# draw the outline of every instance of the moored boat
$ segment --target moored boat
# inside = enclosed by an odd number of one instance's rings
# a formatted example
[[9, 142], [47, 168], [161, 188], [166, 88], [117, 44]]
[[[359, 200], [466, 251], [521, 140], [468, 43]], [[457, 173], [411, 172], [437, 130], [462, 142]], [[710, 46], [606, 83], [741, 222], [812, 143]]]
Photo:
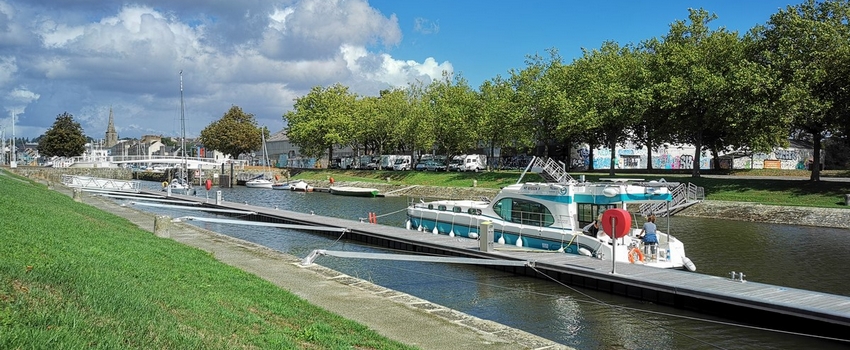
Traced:
[[[640, 182], [636, 179], [615, 179], [601, 184], [574, 180], [556, 161], [534, 158], [528, 168], [551, 181], [520, 183], [504, 187], [492, 201], [448, 200], [411, 202], [407, 210], [407, 228], [441, 234], [478, 239], [481, 222], [491, 221], [493, 230], [491, 239], [500, 245], [504, 245], [585, 255], [628, 263], [638, 263], [661, 268], [681, 268], [693, 271], [697, 267], [686, 257], [683, 243], [668, 233], [657, 231], [658, 243], [656, 256], [645, 252], [644, 243], [638, 237], [642, 229], [632, 224], [624, 237], [613, 239], [601, 229], [595, 235], [586, 230], [609, 209], [618, 209], [630, 210], [629, 205], [635, 206], [646, 203], [666, 203], [668, 208], [673, 197], [665, 182]], [[628, 221], [637, 222], [636, 215]]]
[[379, 190], [372, 188], [367, 188], [344, 186], [333, 186], [328, 189], [331, 194], [347, 196], [364, 197], [377, 197]]
[[271, 188], [275, 190], [290, 190], [290, 184], [288, 183], [279, 183], [277, 182], [273, 184]]
[[259, 178], [255, 178], [250, 180], [245, 183], [245, 186], [249, 188], [269, 188], [269, 189], [273, 188], [274, 183], [270, 180], [260, 177]]
[[310, 186], [306, 181], [302, 180], [298, 180], [298, 181], [289, 184], [290, 188], [290, 190], [294, 191], [307, 192], [312, 192], [313, 190], [313, 186]]

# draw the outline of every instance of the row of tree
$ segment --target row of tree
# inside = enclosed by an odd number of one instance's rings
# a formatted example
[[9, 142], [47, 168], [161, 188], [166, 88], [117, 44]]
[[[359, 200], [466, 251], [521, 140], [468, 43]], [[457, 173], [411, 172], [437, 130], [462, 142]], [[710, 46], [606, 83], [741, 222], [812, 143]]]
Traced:
[[[768, 22], [742, 34], [722, 28], [709, 28], [716, 16], [704, 10], [689, 10], [689, 20], [672, 22], [668, 34], [633, 45], [605, 42], [599, 49], [584, 50], [582, 56], [566, 64], [555, 49], [548, 50], [548, 57], [530, 56], [522, 70], [511, 70], [507, 79], [497, 75], [474, 91], [463, 77], [446, 75], [427, 84], [410, 84], [407, 88], [382, 91], [379, 96], [358, 96], [341, 84], [315, 88], [295, 101], [294, 109], [283, 116], [290, 140], [307, 156], [333, 156], [333, 146], [349, 146], [370, 153], [433, 151], [450, 156], [481, 147], [522, 148], [541, 147], [540, 155], [549, 156], [555, 149], [568, 158], [572, 145], [589, 144], [591, 149], [602, 144], [612, 150], [628, 141], [652, 150], [665, 143], [683, 143], [695, 145], [694, 164], [699, 164], [702, 151], [710, 151], [717, 160], [719, 153], [735, 149], [766, 153], [786, 143], [793, 133], [806, 133], [814, 143], [813, 159], [819, 159], [824, 137], [847, 138], [850, 116], [850, 0], [809, 1], [777, 11]], [[811, 180], [819, 180], [819, 167], [812, 167]], [[699, 167], [694, 167], [692, 176], [699, 177]]]

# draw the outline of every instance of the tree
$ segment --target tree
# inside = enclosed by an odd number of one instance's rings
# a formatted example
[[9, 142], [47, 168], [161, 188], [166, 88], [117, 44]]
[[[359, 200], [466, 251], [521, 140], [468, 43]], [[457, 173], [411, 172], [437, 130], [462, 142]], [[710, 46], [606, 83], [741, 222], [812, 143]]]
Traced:
[[533, 145], [527, 123], [523, 123], [516, 102], [516, 94], [509, 82], [498, 76], [496, 78], [486, 81], [480, 86], [478, 96], [481, 108], [479, 110], [482, 125], [480, 132], [487, 140], [489, 148], [488, 153], [488, 158], [493, 159], [496, 146], [503, 148], [520, 146], [525, 147]]
[[213, 149], [235, 158], [242, 154], [246, 154], [258, 149], [262, 146], [262, 129], [258, 127], [253, 114], [247, 114], [239, 107], [234, 105], [225, 113], [221, 119], [213, 122], [201, 131], [199, 141], [207, 148]]
[[518, 109], [523, 116], [521, 119], [531, 127], [535, 142], [543, 145], [542, 155], [548, 158], [550, 148], [557, 139], [556, 132], [561, 111], [561, 100], [556, 98], [560, 93], [560, 87], [551, 80], [552, 74], [547, 73], [563, 66], [561, 58], [556, 49], [548, 49], [550, 57], [546, 59], [538, 55], [529, 56], [526, 60], [527, 67], [520, 71], [512, 70], [510, 80], [516, 92]]
[[361, 146], [355, 136], [356, 128], [360, 127], [354, 120], [357, 98], [346, 86], [338, 83], [326, 88], [316, 86], [306, 95], [296, 99], [293, 110], [283, 115], [284, 121], [287, 125], [287, 135], [293, 144], [299, 146], [304, 155], [315, 157], [320, 157], [327, 151], [329, 159], [333, 159], [333, 145], [349, 145], [356, 149]]
[[813, 165], [810, 180], [819, 182], [822, 140], [829, 135], [841, 130], [850, 120], [848, 108], [850, 96], [847, 64], [850, 60], [850, 4], [849, 0], [830, 0], [820, 1], [808, 0], [801, 4], [781, 10], [772, 16], [766, 25], [757, 29], [758, 42], [762, 49], [762, 61], [764, 65], [776, 70], [782, 83], [777, 85], [781, 93], [781, 98], [794, 129], [802, 130], [811, 135], [813, 143]]
[[729, 101], [732, 89], [731, 84], [734, 64], [742, 58], [736, 47], [740, 42], [737, 32], [730, 32], [722, 28], [712, 31], [708, 24], [717, 17], [702, 9], [690, 9], [689, 21], [677, 21], [671, 24], [669, 32], [656, 50], [660, 60], [666, 71], [660, 82], [656, 83], [656, 88], [663, 92], [662, 98], [665, 111], [674, 117], [669, 119], [674, 122], [668, 129], [673, 132], [677, 142], [691, 144], [695, 147], [692, 176], [699, 177], [702, 151], [720, 143], [727, 126], [735, 122]]
[[427, 88], [424, 96], [430, 112], [431, 121], [434, 129], [435, 143], [440, 153], [446, 155], [447, 162], [451, 160], [454, 155], [458, 155], [478, 146], [479, 136], [478, 101], [472, 89], [462, 77], [457, 76], [453, 79], [444, 71], [442, 80], [434, 80]]
[[79, 123], [75, 122], [71, 114], [65, 112], [57, 116], [56, 120], [39, 141], [38, 150], [40, 154], [45, 156], [74, 157], [82, 155], [85, 150], [86, 138], [83, 133], [83, 130]]
[[613, 42], [605, 42], [600, 50], [585, 51], [583, 57], [575, 63], [578, 70], [585, 76], [588, 84], [580, 95], [582, 115], [594, 117], [585, 123], [594, 126], [593, 132], [611, 151], [610, 175], [614, 175], [616, 158], [616, 144], [622, 144], [632, 136], [629, 131], [638, 123], [638, 118], [643, 115], [648, 98], [646, 81], [648, 74], [641, 60], [643, 56], [636, 50], [629, 47], [621, 47]]

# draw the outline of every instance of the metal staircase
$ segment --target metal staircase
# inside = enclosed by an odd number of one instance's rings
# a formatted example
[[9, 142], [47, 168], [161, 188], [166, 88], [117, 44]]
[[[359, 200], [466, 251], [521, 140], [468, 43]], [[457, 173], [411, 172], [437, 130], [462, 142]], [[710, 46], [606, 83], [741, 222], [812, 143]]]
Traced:
[[705, 199], [704, 188], [695, 185], [691, 183], [667, 183], [667, 186], [670, 191], [672, 196], [672, 200], [669, 204], [669, 210], [667, 202], [657, 203], [645, 203], [640, 206], [640, 212], [643, 216], [647, 216], [651, 214], [662, 217], [667, 216], [671, 216], [683, 210], [692, 205], [696, 204]]
[[561, 162], [558, 162], [550, 158], [545, 159], [538, 157], [534, 157], [516, 183], [521, 183], [524, 174], [529, 171], [537, 173], [548, 182], [555, 183], [567, 183], [575, 180], [567, 173], [565, 164]]

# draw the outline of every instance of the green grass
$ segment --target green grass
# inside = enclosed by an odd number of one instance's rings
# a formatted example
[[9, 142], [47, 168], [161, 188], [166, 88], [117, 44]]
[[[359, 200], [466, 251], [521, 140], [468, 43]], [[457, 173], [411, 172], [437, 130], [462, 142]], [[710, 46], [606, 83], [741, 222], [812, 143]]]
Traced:
[[[783, 170], [761, 169], [763, 170], [736, 171], [723, 178], [700, 177], [695, 179], [689, 175], [665, 173], [661, 171], [652, 174], [620, 173], [613, 177], [653, 180], [664, 179], [671, 182], [689, 182], [704, 188], [707, 200], [752, 202], [764, 204], [796, 206], [848, 208], [843, 204], [845, 194], [850, 194], [850, 182], [840, 182], [828, 181], [812, 182], [807, 180], [810, 172], [801, 170]], [[521, 171], [500, 171], [475, 173], [407, 171], [401, 172], [391, 171], [347, 170], [312, 170], [299, 173], [293, 178], [311, 180], [326, 180], [329, 176], [339, 181], [385, 182], [388, 176], [391, 183], [406, 185], [448, 186], [453, 187], [469, 187], [475, 179], [478, 187], [497, 189], [517, 182]], [[573, 178], [583, 174], [590, 181], [597, 181], [601, 178], [610, 178], [606, 173], [595, 172], [593, 173], [572, 173]], [[753, 179], [741, 178], [746, 175], [753, 176], [779, 176], [794, 177], [794, 180], [772, 179]], [[850, 175], [847, 171], [829, 171], [824, 173], [824, 177], [846, 177]], [[523, 181], [542, 181], [538, 175], [529, 173], [525, 175]]]
[[264, 280], [218, 261], [203, 251], [185, 246], [171, 240], [158, 238], [117, 216], [74, 201], [69, 197], [47, 189], [42, 185], [20, 180], [0, 172], [0, 216], [2, 220], [0, 252], [0, 349], [146, 348], [173, 349], [222, 349], [245, 348], [308, 349], [405, 349], [410, 347], [387, 339], [359, 324], [323, 310]]

